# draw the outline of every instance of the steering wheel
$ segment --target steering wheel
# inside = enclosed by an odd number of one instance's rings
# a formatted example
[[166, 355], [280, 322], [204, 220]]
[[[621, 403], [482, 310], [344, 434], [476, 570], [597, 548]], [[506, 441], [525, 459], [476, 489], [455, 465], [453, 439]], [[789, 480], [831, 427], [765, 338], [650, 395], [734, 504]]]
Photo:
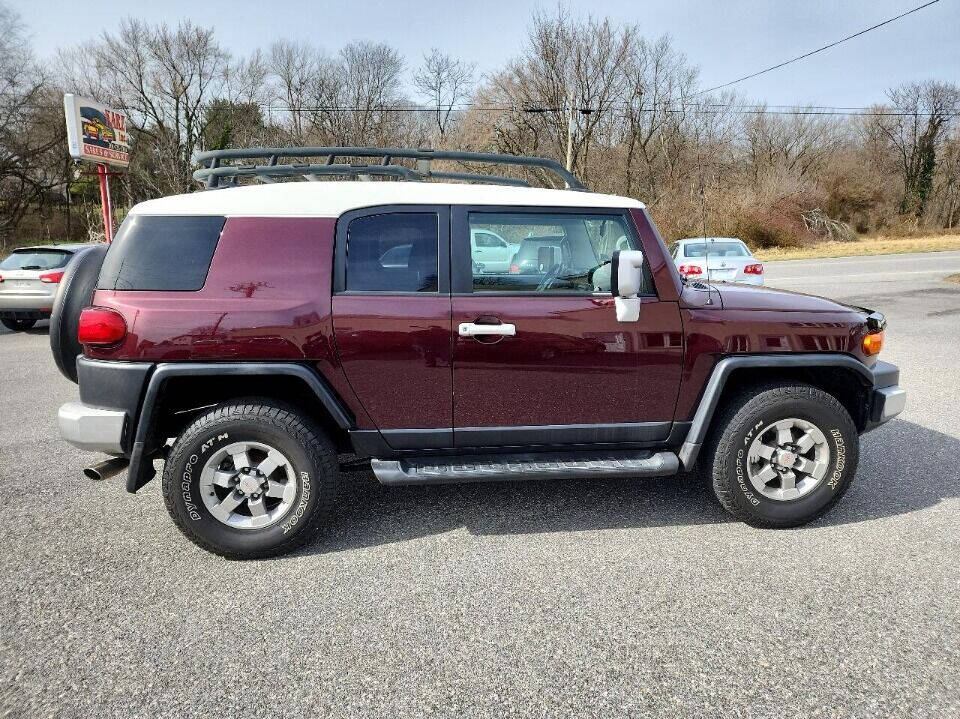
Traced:
[[548, 288], [559, 275], [562, 268], [561, 264], [557, 263], [553, 265], [540, 282], [537, 287], [537, 291], [542, 291]]

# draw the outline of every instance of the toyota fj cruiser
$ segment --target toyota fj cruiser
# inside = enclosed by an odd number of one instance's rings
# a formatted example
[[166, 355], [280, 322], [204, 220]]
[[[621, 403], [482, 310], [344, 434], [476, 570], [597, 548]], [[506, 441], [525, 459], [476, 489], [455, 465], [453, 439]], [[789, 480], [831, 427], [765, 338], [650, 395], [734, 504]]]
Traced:
[[[384, 484], [536, 479], [666, 476], [697, 468], [729, 513], [755, 527], [793, 527], [819, 517], [842, 497], [858, 468], [858, 435], [897, 415], [905, 405], [896, 367], [878, 360], [885, 322], [881, 314], [812, 296], [734, 284], [694, 283], [682, 280], [643, 204], [629, 198], [589, 193], [562, 165], [540, 158], [418, 150], [350, 148], [280, 148], [202, 152], [195, 176], [209, 191], [145, 201], [132, 209], [110, 247], [84, 253], [67, 268], [54, 309], [50, 342], [57, 365], [79, 385], [80, 399], [59, 409], [61, 435], [75, 446], [114, 455], [85, 471], [102, 478], [127, 468], [126, 490], [134, 493], [154, 476], [154, 460], [164, 459], [162, 490], [168, 510], [183, 534], [205, 549], [234, 558], [265, 557], [301, 546], [323, 525], [336, 495], [341, 454], [368, 458], [374, 475]], [[529, 173], [556, 173], [568, 189], [538, 189], [514, 178], [430, 169], [436, 162], [520, 165]], [[486, 263], [480, 251], [491, 240], [508, 244], [514, 256]]]

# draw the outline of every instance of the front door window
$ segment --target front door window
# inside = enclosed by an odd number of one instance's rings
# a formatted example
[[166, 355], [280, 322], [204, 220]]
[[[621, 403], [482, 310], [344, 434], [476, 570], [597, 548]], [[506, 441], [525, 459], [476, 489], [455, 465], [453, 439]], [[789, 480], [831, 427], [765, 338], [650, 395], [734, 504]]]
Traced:
[[[468, 216], [469, 229], [474, 240], [471, 244], [472, 288], [474, 292], [539, 292], [585, 294], [610, 291], [608, 271], [603, 271], [615, 250], [639, 249], [623, 217], [618, 215], [557, 213], [506, 213], [470, 212]], [[481, 238], [499, 238], [510, 261], [494, 266], [486, 260], [488, 239], [481, 245]]]

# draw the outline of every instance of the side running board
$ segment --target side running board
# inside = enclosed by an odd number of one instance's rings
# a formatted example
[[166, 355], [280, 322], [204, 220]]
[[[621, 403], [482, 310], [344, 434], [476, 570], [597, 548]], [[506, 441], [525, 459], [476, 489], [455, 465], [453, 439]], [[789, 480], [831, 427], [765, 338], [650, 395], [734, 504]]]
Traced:
[[656, 477], [676, 474], [679, 468], [679, 460], [674, 452], [638, 452], [582, 453], [531, 453], [507, 455], [432, 457], [391, 460], [371, 459], [371, 468], [380, 483], [386, 485], [430, 484], [466, 482], [563, 479], [596, 479], [620, 477]]

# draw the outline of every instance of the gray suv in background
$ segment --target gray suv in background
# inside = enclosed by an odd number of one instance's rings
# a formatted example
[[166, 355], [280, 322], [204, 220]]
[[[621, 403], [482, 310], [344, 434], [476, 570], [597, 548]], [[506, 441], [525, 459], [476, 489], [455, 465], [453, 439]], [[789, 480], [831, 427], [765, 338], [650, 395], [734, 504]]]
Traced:
[[38, 320], [49, 318], [59, 284], [67, 264], [77, 253], [96, 245], [90, 244], [62, 244], [18, 248], [0, 262], [0, 323], [8, 329], [15, 331], [29, 330]]

